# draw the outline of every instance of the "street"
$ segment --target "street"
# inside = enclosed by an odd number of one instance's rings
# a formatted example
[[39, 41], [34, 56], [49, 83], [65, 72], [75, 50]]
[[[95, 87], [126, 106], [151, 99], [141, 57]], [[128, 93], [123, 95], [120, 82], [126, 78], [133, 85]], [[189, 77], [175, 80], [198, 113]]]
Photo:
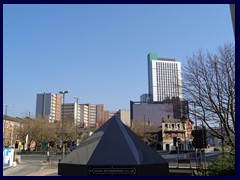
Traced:
[[21, 162], [15, 167], [11, 167], [3, 170], [3, 176], [57, 176], [57, 166], [58, 160], [62, 157], [58, 155], [59, 156], [53, 155], [51, 158], [51, 163], [46, 162], [47, 160], [46, 156], [44, 156], [36, 154], [24, 154], [26, 155], [21, 155]]
[[[169, 162], [169, 167], [177, 167], [178, 165], [177, 160], [180, 159], [185, 159], [185, 158], [190, 160], [191, 166], [192, 167], [196, 167], [196, 156], [194, 152], [190, 153], [184, 154], [168, 154], [162, 155], [161, 153], [161, 156]], [[207, 152], [204, 158], [204, 155], [202, 155], [201, 159], [201, 163], [205, 166], [207, 167], [211, 162], [212, 160], [218, 156], [219, 156], [219, 152], [215, 152], [213, 151], [211, 152]], [[181, 164], [181, 166], [186, 167], [190, 167], [190, 164]]]
[[[21, 163], [16, 166], [17, 167], [11, 167], [3, 170], [3, 176], [58, 176], [58, 162], [60, 158], [61, 160], [61, 155], [52, 155], [51, 158], [51, 163], [47, 162], [47, 157], [39, 154], [23, 154], [25, 155], [21, 155]], [[174, 168], [178, 166], [177, 161], [178, 158], [183, 160], [187, 155], [187, 158], [191, 160], [191, 167], [196, 167], [196, 161], [194, 153], [192, 154], [186, 154], [188, 155], [182, 154], [178, 154], [180, 155], [174, 154], [166, 154], [161, 156], [166, 159], [169, 163], [169, 167], [170, 167]], [[220, 154], [217, 152], [208, 152], [210, 153], [206, 153], [205, 160], [201, 163], [206, 163], [206, 166], [208, 166], [211, 160], [217, 157]], [[178, 167], [186, 167], [186, 168], [190, 167], [190, 164], [182, 164]]]

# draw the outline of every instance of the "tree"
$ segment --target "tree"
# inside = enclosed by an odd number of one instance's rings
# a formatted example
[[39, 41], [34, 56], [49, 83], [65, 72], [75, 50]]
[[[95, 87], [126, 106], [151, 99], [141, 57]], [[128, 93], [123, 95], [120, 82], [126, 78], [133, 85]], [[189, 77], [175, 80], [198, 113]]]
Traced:
[[235, 165], [234, 158], [221, 157], [217, 157], [219, 158], [214, 159], [211, 164], [211, 165], [208, 166], [208, 175], [211, 176], [234, 176], [235, 174]]
[[[235, 147], [235, 45], [228, 43], [218, 48], [216, 53], [204, 52], [201, 49], [197, 54], [193, 54], [193, 56], [187, 58], [187, 64], [184, 68], [183, 72], [183, 76], [184, 82], [183, 87], [185, 98], [190, 101], [193, 101], [195, 108], [190, 110], [190, 114], [196, 116], [196, 118], [200, 120], [205, 123], [210, 130], [211, 134], [225, 141], [234, 149]], [[216, 128], [216, 124], [219, 124], [218, 128]]]
[[[29, 139], [28, 144], [32, 140], [36, 142], [36, 146], [39, 147], [43, 141], [46, 142], [54, 142], [54, 145], [60, 145], [62, 141], [62, 123], [63, 122], [59, 121], [52, 123], [50, 123], [47, 119], [33, 118], [23, 118], [25, 119], [20, 119], [24, 122], [19, 126], [21, 127], [17, 128], [16, 133], [18, 135], [18, 139], [22, 142], [26, 142], [26, 137], [27, 133], [29, 135]], [[87, 130], [82, 128], [82, 126], [81, 126], [77, 128], [74, 123], [73, 118], [69, 117], [65, 117], [64, 119], [63, 136], [64, 141], [70, 141], [75, 143], [73, 144], [77, 144], [76, 139], [80, 139], [82, 141], [88, 137], [89, 136], [87, 133], [83, 133], [83, 132], [87, 132]], [[93, 131], [96, 129], [90, 129]]]
[[144, 123], [135, 123], [131, 128], [131, 130], [139, 136], [143, 141], [148, 142], [149, 145], [153, 145], [159, 143], [159, 142], [155, 135], [159, 130], [160, 132], [160, 129], [155, 127], [150, 126], [145, 124], [145, 125], [144, 127]]

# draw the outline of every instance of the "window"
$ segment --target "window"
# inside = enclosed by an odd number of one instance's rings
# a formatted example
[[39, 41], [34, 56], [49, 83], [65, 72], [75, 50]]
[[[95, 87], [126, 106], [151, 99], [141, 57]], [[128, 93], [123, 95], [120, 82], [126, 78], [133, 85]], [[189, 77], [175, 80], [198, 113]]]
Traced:
[[8, 138], [8, 134], [10, 134], [6, 131], [4, 135], [5, 135], [5, 138]]

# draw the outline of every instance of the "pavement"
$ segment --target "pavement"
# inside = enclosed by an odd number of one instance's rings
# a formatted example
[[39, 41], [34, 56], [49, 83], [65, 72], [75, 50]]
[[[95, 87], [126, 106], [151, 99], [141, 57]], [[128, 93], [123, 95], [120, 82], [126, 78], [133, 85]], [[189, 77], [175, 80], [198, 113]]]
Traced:
[[22, 161], [14, 167], [15, 166], [4, 166], [3, 169], [3, 176], [16, 176], [20, 175], [27, 176], [58, 176], [58, 161], [59, 157], [57, 157], [57, 156], [53, 158], [53, 161], [49, 162], [46, 161], [46, 157], [44, 157], [40, 155], [22, 155]]
[[55, 174], [55, 172], [57, 177], [57, 169], [42, 169], [44, 170], [40, 170], [40, 171], [29, 174], [28, 176], [47, 176], [51, 174]]

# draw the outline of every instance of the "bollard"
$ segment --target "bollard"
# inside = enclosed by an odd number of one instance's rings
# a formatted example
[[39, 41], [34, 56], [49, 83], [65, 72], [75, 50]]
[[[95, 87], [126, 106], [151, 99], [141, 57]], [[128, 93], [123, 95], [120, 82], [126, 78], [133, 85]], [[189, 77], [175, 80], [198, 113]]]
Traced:
[[51, 157], [49, 151], [47, 153], [47, 162], [51, 162]]

